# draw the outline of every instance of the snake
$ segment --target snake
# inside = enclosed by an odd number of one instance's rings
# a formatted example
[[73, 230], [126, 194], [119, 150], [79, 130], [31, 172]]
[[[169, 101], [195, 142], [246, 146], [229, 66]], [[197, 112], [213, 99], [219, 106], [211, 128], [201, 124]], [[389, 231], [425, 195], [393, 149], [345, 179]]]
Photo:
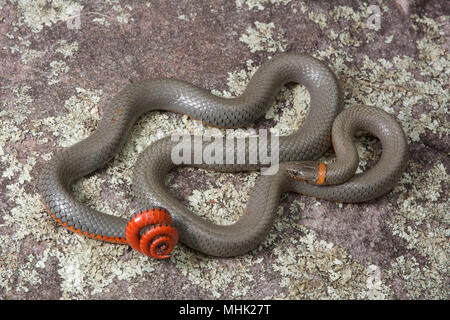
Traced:
[[[85, 236], [109, 242], [127, 244], [142, 253], [155, 258], [168, 258], [177, 241], [204, 254], [219, 257], [239, 256], [257, 248], [273, 227], [281, 195], [287, 191], [335, 202], [356, 203], [372, 200], [389, 192], [403, 175], [408, 161], [408, 146], [405, 134], [400, 124], [392, 115], [377, 107], [358, 105], [343, 109], [343, 94], [337, 77], [325, 63], [309, 55], [297, 53], [282, 53], [262, 64], [254, 73], [241, 95], [231, 98], [217, 96], [209, 91], [179, 79], [159, 78], [133, 82], [117, 93], [105, 108], [97, 127], [87, 138], [57, 152], [44, 166], [39, 177], [39, 188], [44, 206], [52, 218], [68, 229]], [[290, 83], [302, 84], [309, 93], [310, 101], [307, 115], [300, 127], [292, 133], [275, 139], [272, 135], [263, 140], [261, 135], [238, 137], [216, 137], [222, 144], [223, 149], [216, 154], [222, 161], [195, 163], [173, 163], [173, 149], [180, 144], [169, 135], [152, 143], [137, 157], [132, 176], [132, 191], [142, 209], [132, 215], [129, 219], [97, 211], [76, 198], [72, 189], [77, 180], [105, 166], [120, 150], [129, 136], [132, 126], [144, 113], [157, 110], [183, 114], [212, 126], [222, 128], [237, 128], [249, 125], [264, 116], [282, 88]], [[243, 212], [236, 221], [230, 224], [217, 224], [202, 217], [185, 206], [167, 187], [166, 178], [170, 171], [179, 166], [191, 166], [209, 170], [230, 172], [262, 170], [266, 165], [258, 156], [256, 161], [249, 162], [261, 149], [265, 142], [265, 149], [278, 155], [278, 166], [273, 174], [260, 174], [251, 190]], [[358, 131], [367, 131], [381, 141], [382, 152], [377, 162], [365, 171], [357, 173], [359, 158], [354, 138]], [[202, 151], [210, 150], [214, 141], [195, 136], [186, 143], [188, 157], [199, 143]], [[327, 163], [317, 160], [332, 146], [336, 157]], [[244, 162], [236, 161], [239, 156]]]

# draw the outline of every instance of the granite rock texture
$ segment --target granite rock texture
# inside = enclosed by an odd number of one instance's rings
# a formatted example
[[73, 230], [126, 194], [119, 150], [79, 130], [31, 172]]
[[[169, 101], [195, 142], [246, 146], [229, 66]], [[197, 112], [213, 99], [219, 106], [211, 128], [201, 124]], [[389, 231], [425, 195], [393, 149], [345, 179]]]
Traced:
[[[307, 299], [449, 299], [449, 180], [450, 12], [444, 1], [349, 1], [244, 0], [224, 1], [121, 1], [5, 0], [0, 5], [0, 299], [202, 299], [206, 298]], [[43, 164], [59, 150], [88, 136], [95, 128], [108, 101], [128, 83], [144, 78], [169, 77], [186, 80], [222, 96], [238, 96], [258, 66], [271, 57], [284, 50], [308, 53], [326, 62], [337, 75], [344, 89], [346, 107], [362, 103], [383, 108], [400, 120], [408, 137], [411, 157], [406, 173], [392, 192], [374, 201], [356, 205], [343, 205], [294, 194], [283, 195], [274, 227], [257, 250], [238, 258], [220, 259], [204, 256], [179, 243], [168, 261], [151, 260], [125, 246], [103, 243], [74, 234], [55, 224], [44, 210], [35, 184]], [[184, 116], [155, 111], [142, 117], [134, 127], [128, 143], [106, 168], [79, 181], [73, 188], [80, 200], [104, 212], [125, 217], [139, 208], [131, 193], [131, 171], [138, 153], [158, 138], [180, 129], [195, 132], [202, 129], [200, 124]], [[258, 173], [225, 174], [186, 168], [172, 172], [167, 183], [176, 196], [199, 214], [218, 223], [231, 223], [241, 213]], [[274, 106], [254, 127], [278, 129], [281, 134], [288, 134], [300, 126], [308, 107], [308, 93], [303, 87], [291, 85], [281, 91]], [[381, 152], [378, 140], [363, 133], [356, 139], [361, 157], [360, 171], [372, 165]]]

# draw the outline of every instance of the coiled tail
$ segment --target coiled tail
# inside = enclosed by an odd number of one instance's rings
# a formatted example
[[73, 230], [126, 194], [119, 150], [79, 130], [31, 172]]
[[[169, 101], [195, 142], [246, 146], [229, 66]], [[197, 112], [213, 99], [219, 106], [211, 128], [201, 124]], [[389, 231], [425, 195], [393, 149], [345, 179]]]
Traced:
[[154, 258], [163, 259], [170, 257], [170, 253], [176, 244], [179, 238], [177, 230], [171, 226], [172, 220], [170, 214], [164, 208], [153, 208], [139, 212], [134, 215], [128, 223], [125, 231], [126, 239], [129, 245], [137, 251]]

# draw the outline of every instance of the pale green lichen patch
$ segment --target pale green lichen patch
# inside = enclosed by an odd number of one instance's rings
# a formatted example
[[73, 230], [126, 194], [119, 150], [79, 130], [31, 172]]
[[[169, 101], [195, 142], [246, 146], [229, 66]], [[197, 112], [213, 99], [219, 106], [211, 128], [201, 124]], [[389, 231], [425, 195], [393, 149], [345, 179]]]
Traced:
[[[392, 220], [386, 221], [394, 234], [406, 240], [408, 249], [415, 249], [428, 260], [430, 265], [420, 267], [415, 257], [400, 256], [392, 265], [392, 269], [388, 274], [393, 278], [399, 275], [404, 279], [403, 288], [411, 298], [421, 298], [428, 296], [445, 299], [448, 295], [446, 277], [448, 270], [449, 248], [448, 243], [450, 220], [450, 202], [443, 188], [443, 184], [450, 182], [450, 176], [442, 163], [438, 162], [429, 170], [424, 170], [422, 165], [415, 163], [411, 163], [412, 170], [406, 174], [394, 191], [400, 193], [396, 206], [396, 214]], [[394, 210], [393, 205], [389, 204], [389, 209]], [[413, 186], [405, 189], [405, 185]]]
[[68, 99], [64, 104], [65, 111], [63, 115], [60, 116], [44, 118], [40, 120], [45, 127], [53, 136], [58, 137], [58, 145], [62, 147], [67, 147], [87, 137], [95, 127], [100, 119], [100, 117], [97, 104], [100, 100], [102, 93], [100, 90], [88, 90], [81, 88], [76, 88], [76, 94]]
[[275, 31], [275, 26], [273, 22], [269, 23], [265, 23], [257, 21], [254, 23], [255, 27], [250, 26], [246, 29], [246, 33], [241, 36], [239, 40], [247, 44], [251, 52], [264, 51], [271, 52], [284, 51], [286, 47], [286, 41], [282, 35]]
[[264, 10], [266, 4], [277, 4], [275, 5], [281, 4], [285, 5], [292, 1], [290, 0], [235, 0], [235, 1], [237, 8], [246, 8], [251, 9]]
[[290, 227], [296, 229], [305, 235], [293, 238], [283, 239], [283, 243], [293, 243], [293, 246], [281, 245], [275, 247], [273, 251], [276, 256], [272, 268], [281, 275], [280, 287], [287, 289], [287, 294], [280, 295], [276, 298], [315, 299], [383, 299], [389, 297], [389, 288], [382, 281], [379, 267], [375, 265], [363, 266], [353, 261], [351, 256], [345, 249], [317, 238], [317, 233], [291, 220]]
[[35, 33], [41, 32], [44, 26], [49, 27], [61, 21], [66, 21], [73, 16], [74, 12], [79, 12], [82, 10], [83, 6], [74, 1], [60, 0], [11, 0], [12, 3], [17, 4], [18, 9], [20, 10], [22, 14], [19, 19], [16, 25], [20, 26], [24, 23]]
[[60, 81], [59, 76], [63, 73], [67, 73], [69, 70], [69, 68], [65, 61], [59, 60], [55, 61], [50, 62], [50, 71], [48, 77], [48, 85], [52, 85], [57, 83]]
[[132, 11], [132, 7], [129, 5], [121, 6], [119, 1], [118, 4], [113, 5], [113, 10], [117, 13], [116, 20], [120, 23], [126, 24], [133, 20], [132, 15], [130, 12]]
[[212, 90], [213, 94], [228, 98], [231, 98], [239, 95], [243, 93], [247, 84], [250, 80], [252, 76], [258, 67], [253, 65], [254, 61], [250, 59], [246, 61], [247, 68], [241, 70], [228, 73], [227, 82], [228, 90], [221, 92], [217, 90]]
[[195, 21], [195, 19], [197, 15], [197, 13], [196, 12], [192, 12], [188, 14], [182, 14], [178, 16], [178, 19], [186, 21]]
[[[44, 56], [45, 52], [29, 48], [31, 44], [29, 37], [25, 38], [24, 38], [20, 36], [17, 37], [18, 43], [9, 47], [9, 51], [13, 54], [20, 54], [22, 63], [27, 64], [29, 64], [35, 60], [43, 56]], [[14, 40], [14, 36], [12, 35], [7, 34], [7, 37]], [[6, 46], [5, 49], [7, 49]]]
[[111, 25], [107, 18], [108, 17], [100, 16], [99, 17], [95, 17], [91, 20], [94, 22], [106, 27], [109, 27]]
[[[59, 263], [59, 268], [58, 273], [62, 280], [61, 286], [62, 298], [86, 298], [101, 293], [108, 293], [110, 284], [117, 279], [129, 281], [133, 279], [137, 279], [144, 274], [153, 272], [155, 262], [141, 255], [135, 255], [127, 261], [121, 261], [117, 264], [117, 259], [122, 255], [126, 247], [114, 245], [99, 245], [93, 246], [91, 241], [78, 237], [76, 243], [65, 247], [62, 252], [58, 251], [53, 251], [51, 255], [57, 256]], [[154, 277], [154, 285], [158, 285], [158, 278]], [[107, 263], [112, 268], [105, 268], [103, 263]], [[102, 257], [102, 261], [97, 261], [98, 257]]]
[[300, 4], [301, 8], [301, 12], [307, 16], [309, 20], [314, 22], [315, 23], [319, 26], [321, 30], [325, 30], [326, 29], [328, 25], [327, 20], [327, 16], [323, 13], [319, 12], [316, 10], [311, 10], [303, 3]]
[[361, 2], [357, 11], [353, 8], [345, 6], [337, 6], [330, 11], [330, 15], [335, 23], [344, 22], [342, 28], [341, 26], [338, 34], [332, 29], [328, 37], [333, 40], [339, 37], [339, 46], [353, 46], [357, 47], [361, 46], [363, 40], [358, 37], [363, 36], [366, 43], [370, 43], [375, 39], [376, 31], [371, 27], [369, 19], [373, 12], [369, 11], [367, 3]]
[[300, 127], [306, 116], [309, 109], [310, 96], [306, 88], [300, 85], [296, 85], [292, 90], [283, 89], [277, 98], [275, 103], [272, 108], [269, 109], [266, 115], [266, 119], [272, 119], [277, 122], [271, 129], [272, 132], [276, 132], [282, 136], [291, 134]]
[[175, 265], [179, 272], [189, 280], [190, 285], [197, 286], [210, 292], [214, 298], [225, 298], [224, 293], [225, 290], [231, 290], [231, 298], [240, 298], [247, 295], [252, 290], [252, 282], [256, 280], [250, 271], [253, 266], [258, 266], [261, 260], [250, 255], [246, 255], [238, 258], [232, 263], [228, 264], [221, 263], [220, 260], [196, 254], [191, 250], [177, 251], [173, 258]]
[[66, 58], [72, 56], [78, 49], [78, 42], [76, 41], [72, 43], [68, 43], [67, 40], [62, 40], [60, 41], [59, 42], [59, 46], [56, 50], [56, 52], [61, 53], [65, 59]]
[[[231, 174], [227, 175], [223, 174], [218, 174], [216, 178], [215, 185], [205, 190], [194, 190], [192, 194], [188, 199], [190, 208], [199, 215], [217, 224], [224, 225], [228, 225], [234, 223], [242, 214], [244, 210], [244, 205], [248, 199], [252, 187], [254, 186], [257, 175], [256, 173], [252, 173], [251, 175], [240, 179], [245, 187], [241, 189], [236, 188], [236, 186], [229, 183]], [[239, 201], [234, 200], [239, 198]]]

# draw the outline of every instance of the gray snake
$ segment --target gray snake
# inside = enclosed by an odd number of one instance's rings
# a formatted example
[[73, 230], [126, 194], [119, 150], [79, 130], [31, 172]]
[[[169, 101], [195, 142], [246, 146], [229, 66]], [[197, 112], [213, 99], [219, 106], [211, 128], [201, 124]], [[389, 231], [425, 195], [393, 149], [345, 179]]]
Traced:
[[[127, 243], [148, 255], [153, 233], [159, 242], [150, 251], [157, 252], [156, 257], [167, 257], [174, 244], [167, 244], [178, 239], [189, 247], [209, 255], [225, 257], [241, 255], [255, 248], [272, 228], [281, 193], [295, 192], [331, 201], [353, 203], [371, 200], [388, 192], [404, 173], [408, 159], [408, 147], [402, 127], [391, 115], [376, 107], [356, 106], [342, 111], [341, 90], [333, 73], [321, 61], [306, 55], [286, 53], [275, 57], [264, 64], [256, 71], [243, 93], [235, 98], [223, 98], [183, 81], [171, 79], [151, 79], [131, 84], [117, 94], [106, 108], [97, 129], [87, 138], [57, 153], [43, 168], [39, 181], [39, 187], [45, 207], [53, 218], [66, 227], [83, 235], [111, 242]], [[310, 94], [310, 104], [308, 114], [301, 127], [291, 135], [279, 137], [279, 169], [276, 174], [260, 176], [251, 192], [244, 212], [236, 222], [230, 225], [217, 225], [196, 215], [171, 194], [165, 184], [165, 177], [176, 165], [171, 160], [171, 153], [175, 144], [169, 136], [152, 143], [138, 158], [133, 174], [132, 191], [143, 209], [154, 217], [136, 215], [130, 220], [99, 212], [76, 200], [71, 189], [76, 180], [102, 167], [117, 153], [128, 137], [131, 127], [143, 113], [154, 110], [164, 110], [184, 114], [217, 127], [240, 127], [253, 122], [264, 115], [283, 86], [292, 82], [304, 85]], [[361, 130], [368, 131], [381, 141], [382, 155], [376, 164], [363, 173], [355, 174], [359, 159], [353, 139], [354, 134]], [[197, 164], [196, 167], [231, 172], [261, 169], [262, 164], [228, 164]], [[236, 143], [232, 146], [236, 155], [249, 156], [257, 151], [259, 144]], [[327, 151], [332, 143], [336, 154], [336, 161], [326, 165], [315, 160]], [[140, 227], [134, 235], [126, 233], [131, 223]], [[157, 234], [156, 228], [167, 230], [166, 234]], [[236, 139], [248, 142], [248, 136]], [[133, 245], [146, 236], [146, 241]], [[231, 141], [225, 139], [224, 146]]]

